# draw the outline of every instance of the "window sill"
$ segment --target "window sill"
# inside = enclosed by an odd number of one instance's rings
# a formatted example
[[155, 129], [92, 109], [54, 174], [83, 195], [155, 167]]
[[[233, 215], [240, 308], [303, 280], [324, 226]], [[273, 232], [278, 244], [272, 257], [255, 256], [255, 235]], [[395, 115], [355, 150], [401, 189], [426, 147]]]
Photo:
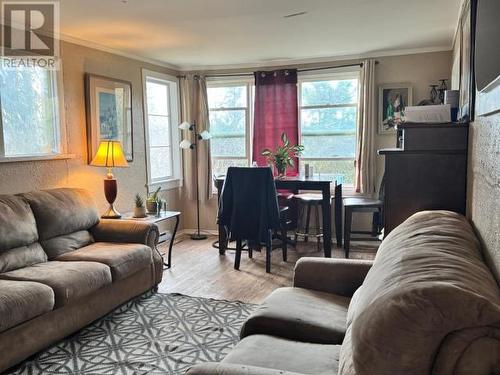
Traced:
[[152, 183], [148, 183], [148, 190], [150, 191], [154, 191], [160, 187], [160, 191], [163, 191], [172, 190], [183, 186], [183, 180], [181, 179], [172, 179], [172, 180], [157, 182]]
[[0, 157], [0, 163], [26, 162], [41, 161], [64, 160], [73, 159], [77, 156], [73, 154], [55, 154], [53, 155], [30, 156], [3, 157]]

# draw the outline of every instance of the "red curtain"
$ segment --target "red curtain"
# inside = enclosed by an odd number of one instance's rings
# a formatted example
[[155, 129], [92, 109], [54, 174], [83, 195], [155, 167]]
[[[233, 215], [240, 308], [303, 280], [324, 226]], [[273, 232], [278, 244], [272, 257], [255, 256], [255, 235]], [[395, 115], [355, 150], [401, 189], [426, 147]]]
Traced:
[[[266, 166], [266, 160], [261, 154], [262, 150], [266, 148], [273, 150], [281, 143], [281, 135], [284, 131], [292, 144], [298, 144], [298, 112], [297, 89], [297, 69], [287, 69], [289, 70], [265, 71], [261, 71], [255, 72], [255, 97], [254, 120], [253, 153], [253, 160], [260, 166]], [[287, 169], [287, 174], [295, 176], [298, 172], [298, 160], [294, 160], [294, 168]]]

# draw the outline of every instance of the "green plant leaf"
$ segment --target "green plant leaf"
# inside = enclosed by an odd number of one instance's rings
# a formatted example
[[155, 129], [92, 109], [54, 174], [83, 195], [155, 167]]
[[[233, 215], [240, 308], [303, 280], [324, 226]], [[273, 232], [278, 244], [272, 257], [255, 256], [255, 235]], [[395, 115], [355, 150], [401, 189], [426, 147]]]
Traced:
[[288, 147], [290, 143], [288, 138], [285, 132], [283, 132], [281, 136], [281, 141], [282, 139], [283, 145], [284, 147]]

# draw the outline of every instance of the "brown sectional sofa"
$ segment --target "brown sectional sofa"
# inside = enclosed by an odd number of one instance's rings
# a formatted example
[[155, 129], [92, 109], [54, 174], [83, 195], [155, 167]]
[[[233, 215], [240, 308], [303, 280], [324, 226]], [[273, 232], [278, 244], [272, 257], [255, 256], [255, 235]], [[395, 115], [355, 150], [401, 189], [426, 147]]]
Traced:
[[293, 288], [276, 289], [248, 319], [241, 332], [242, 339], [221, 363], [208, 363], [195, 366], [188, 370], [188, 375], [272, 375], [389, 374], [500, 374], [500, 289], [490, 270], [484, 262], [479, 242], [467, 220], [459, 214], [445, 211], [426, 211], [414, 215], [389, 234], [380, 247], [373, 263], [351, 260], [303, 258], [297, 263]]
[[83, 327], [128, 300], [145, 292], [159, 284], [162, 277], [162, 260], [155, 248], [158, 237], [158, 228], [154, 225], [129, 221], [100, 220], [94, 203], [89, 193], [80, 189], [55, 189], [16, 195], [0, 195], [0, 372]]

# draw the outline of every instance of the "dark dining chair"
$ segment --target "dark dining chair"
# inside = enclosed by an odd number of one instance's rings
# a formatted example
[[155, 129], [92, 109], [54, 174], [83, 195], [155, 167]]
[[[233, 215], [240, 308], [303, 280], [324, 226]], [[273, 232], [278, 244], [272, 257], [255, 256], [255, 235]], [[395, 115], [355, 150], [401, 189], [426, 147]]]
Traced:
[[[381, 182], [378, 199], [374, 199], [358, 197], [346, 198], [343, 199], [344, 215], [344, 246], [345, 258], [349, 258], [350, 244], [352, 239], [350, 234], [369, 234], [371, 237], [357, 238], [354, 240], [372, 240], [379, 241], [378, 237], [381, 233], [384, 225], [383, 220], [383, 213], [385, 190], [385, 175]], [[365, 212], [372, 213], [372, 231], [352, 231], [352, 217], [354, 212]]]
[[[268, 167], [229, 167], [227, 173], [219, 204], [218, 223], [226, 228], [231, 241], [236, 241], [235, 269], [239, 269], [244, 240], [247, 243], [250, 258], [254, 248], [260, 250], [263, 245], [266, 250], [266, 273], [271, 271], [271, 254], [274, 248], [281, 248], [283, 253], [283, 260], [287, 261], [287, 240], [286, 227], [289, 222], [287, 215], [288, 207], [279, 208], [276, 190], [272, 170]], [[280, 242], [273, 247], [273, 238], [279, 238]]]

